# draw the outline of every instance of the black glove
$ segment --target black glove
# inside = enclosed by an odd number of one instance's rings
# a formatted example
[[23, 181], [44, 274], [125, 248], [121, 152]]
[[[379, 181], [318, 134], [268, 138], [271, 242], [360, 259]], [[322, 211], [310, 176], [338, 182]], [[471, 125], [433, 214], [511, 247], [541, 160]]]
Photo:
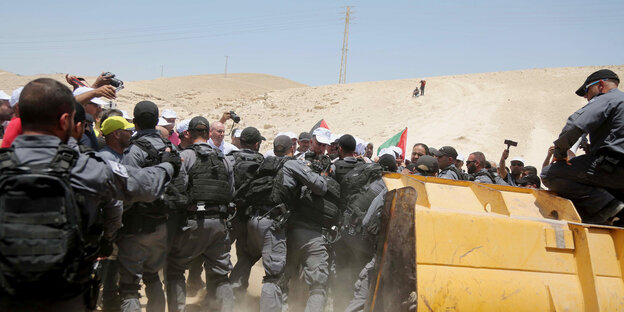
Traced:
[[162, 162], [166, 162], [170, 163], [173, 167], [174, 171], [173, 176], [170, 178], [173, 179], [178, 176], [182, 163], [180, 157], [177, 155], [170, 152], [163, 152], [161, 159]]
[[101, 257], [107, 257], [111, 255], [113, 251], [113, 243], [104, 238], [101, 238], [99, 244], [99, 251], [98, 256]]

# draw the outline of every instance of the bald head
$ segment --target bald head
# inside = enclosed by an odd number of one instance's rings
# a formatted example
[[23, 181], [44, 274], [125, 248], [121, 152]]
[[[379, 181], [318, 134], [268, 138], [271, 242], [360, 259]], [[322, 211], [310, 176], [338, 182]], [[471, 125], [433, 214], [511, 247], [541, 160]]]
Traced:
[[218, 122], [213, 122], [210, 126], [210, 137], [215, 145], [215, 146], [219, 146], [222, 144], [225, 134], [225, 128], [223, 123], [216, 121]]

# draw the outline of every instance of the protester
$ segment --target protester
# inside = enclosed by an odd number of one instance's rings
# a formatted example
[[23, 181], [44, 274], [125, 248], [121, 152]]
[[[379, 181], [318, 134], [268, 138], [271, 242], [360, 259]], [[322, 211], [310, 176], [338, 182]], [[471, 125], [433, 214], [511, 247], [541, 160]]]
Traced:
[[420, 156], [426, 155], [430, 155], [430, 150], [428, 146], [426, 144], [422, 143], [417, 143], [413, 145], [411, 157], [411, 162], [415, 163]]
[[5, 129], [3, 138], [0, 147], [5, 148], [10, 147], [15, 138], [22, 133], [22, 129], [21, 120], [19, 117], [19, 101], [21, 92], [24, 87], [19, 87], [13, 91], [11, 96], [9, 100], [9, 106], [13, 109], [14, 113], [13, 117], [8, 124]]
[[223, 123], [219, 122], [215, 122], [210, 125], [210, 138], [207, 143], [213, 148], [219, 149], [224, 155], [228, 155], [232, 151], [238, 150], [238, 148], [230, 143], [229, 143], [224, 140], [225, 134], [225, 127]]

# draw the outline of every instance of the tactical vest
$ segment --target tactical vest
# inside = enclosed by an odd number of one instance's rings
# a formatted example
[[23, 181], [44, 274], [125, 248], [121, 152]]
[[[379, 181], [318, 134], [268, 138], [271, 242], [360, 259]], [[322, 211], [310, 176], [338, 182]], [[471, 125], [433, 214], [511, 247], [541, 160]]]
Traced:
[[453, 171], [457, 176], [459, 181], [460, 180], [469, 180], [468, 176], [461, 171], [461, 170], [454, 166], [450, 166], [444, 169], [445, 171], [448, 170]]
[[229, 182], [229, 175], [224, 162], [224, 156], [219, 150], [203, 148], [198, 145], [193, 145], [187, 149], [193, 149], [197, 157], [195, 164], [191, 168], [188, 174], [189, 178], [189, 187], [191, 200], [194, 204], [201, 202], [207, 205], [214, 205], [229, 204], [232, 200], [233, 196]]
[[481, 171], [471, 174], [469, 180], [471, 181], [475, 181], [477, 176], [486, 176], [491, 179], [492, 183], [492, 184], [496, 184], [496, 180], [494, 175], [490, 172], [486, 170], [487, 171]]
[[341, 183], [344, 176], [359, 164], [363, 164], [364, 160], [361, 158], [348, 157], [348, 158], [338, 160], [334, 162], [335, 170], [334, 172], [336, 180]]
[[81, 216], [83, 197], [72, 189], [70, 179], [71, 171], [79, 156], [77, 152], [66, 145], [59, 145], [56, 155], [49, 164], [25, 165], [20, 164], [12, 148], [0, 150], [0, 291], [16, 297], [39, 298], [57, 300], [74, 296], [81, 292], [91, 279], [92, 266], [98, 251], [98, 241], [102, 234], [101, 229], [96, 226], [87, 227]]
[[[148, 233], [155, 231], [156, 226], [165, 222], [170, 212], [183, 210], [187, 208], [189, 201], [186, 182], [183, 175], [178, 175], [175, 179], [166, 186], [164, 194], [158, 199], [150, 203], [142, 202], [133, 203], [129, 209], [123, 214], [122, 221], [123, 225], [122, 232], [127, 234]], [[180, 156], [168, 140], [161, 139], [164, 144], [163, 148], [157, 149], [144, 137], [131, 138], [131, 143], [135, 145], [145, 152], [147, 156], [143, 167], [148, 167], [157, 165], [161, 163], [162, 154], [168, 147], [174, 155]]]
[[257, 170], [255, 178], [250, 183], [245, 195], [249, 203], [254, 207], [274, 207], [282, 203], [286, 203], [292, 200], [290, 193], [283, 185], [283, 175], [282, 168], [285, 162], [293, 158], [285, 157], [270, 156], [265, 159], [264, 160]]
[[241, 212], [248, 207], [249, 203], [246, 197], [246, 193], [252, 180], [255, 178], [257, 170], [263, 162], [264, 158], [262, 154], [255, 152], [251, 153], [246, 151], [235, 151], [230, 154], [234, 159], [234, 164], [233, 168], [235, 185], [234, 202]]
[[324, 196], [320, 196], [313, 193], [304, 187], [302, 191], [302, 198], [300, 208], [299, 210], [302, 216], [310, 220], [326, 229], [330, 229], [335, 226], [339, 226], [340, 224], [341, 213], [339, 205], [341, 196], [340, 185], [337, 181], [330, 177], [324, 176], [323, 177], [327, 182], [327, 191]]
[[341, 184], [341, 197], [340, 206], [344, 216], [343, 228], [347, 230], [350, 234], [356, 234], [361, 233], [362, 229], [361, 227], [363, 219], [375, 197], [381, 192], [383, 188], [375, 188], [370, 185], [375, 181], [381, 179], [383, 171], [382, 167], [376, 163], [363, 163], [358, 165], [345, 175]]

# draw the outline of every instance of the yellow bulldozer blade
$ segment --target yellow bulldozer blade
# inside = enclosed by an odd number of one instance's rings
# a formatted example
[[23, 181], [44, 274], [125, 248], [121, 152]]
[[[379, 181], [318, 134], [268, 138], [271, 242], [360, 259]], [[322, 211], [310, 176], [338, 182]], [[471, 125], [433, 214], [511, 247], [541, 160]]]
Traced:
[[377, 268], [367, 306], [370, 311], [624, 311], [624, 281], [621, 274], [624, 269], [624, 228], [583, 224], [572, 203], [547, 191], [398, 174], [385, 174], [384, 180], [389, 190], [383, 214], [377, 256]]

